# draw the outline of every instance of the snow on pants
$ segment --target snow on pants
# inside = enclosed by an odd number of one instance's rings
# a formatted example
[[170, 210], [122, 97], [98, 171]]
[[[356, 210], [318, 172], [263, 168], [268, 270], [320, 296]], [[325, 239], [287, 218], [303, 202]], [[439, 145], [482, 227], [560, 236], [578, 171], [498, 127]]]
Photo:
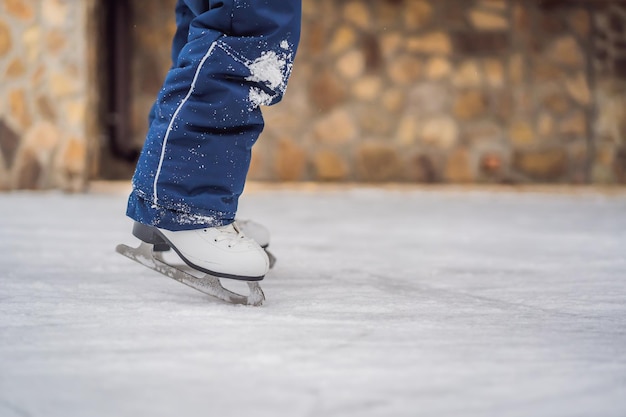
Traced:
[[238, 199], [243, 190], [250, 161], [251, 148], [264, 128], [260, 105], [273, 105], [281, 99], [285, 91], [300, 35], [301, 0], [179, 0], [176, 9], [177, 30], [172, 47], [172, 65], [150, 114], [149, 129], [132, 181], [133, 188], [128, 202], [127, 215], [138, 222], [170, 230], [184, 230], [223, 225], [233, 222], [237, 209]]

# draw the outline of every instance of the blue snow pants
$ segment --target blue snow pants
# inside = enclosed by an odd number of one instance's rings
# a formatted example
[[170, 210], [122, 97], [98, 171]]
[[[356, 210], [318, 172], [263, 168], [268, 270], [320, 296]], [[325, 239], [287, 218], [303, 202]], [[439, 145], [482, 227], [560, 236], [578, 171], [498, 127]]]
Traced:
[[172, 47], [172, 65], [150, 114], [149, 129], [132, 181], [132, 191], [128, 202], [127, 215], [138, 222], [170, 230], [187, 230], [229, 224], [234, 220], [239, 197], [243, 190], [250, 161], [251, 149], [264, 127], [260, 106], [276, 104], [283, 97], [300, 37], [301, 0], [178, 0], [176, 11], [177, 30]]

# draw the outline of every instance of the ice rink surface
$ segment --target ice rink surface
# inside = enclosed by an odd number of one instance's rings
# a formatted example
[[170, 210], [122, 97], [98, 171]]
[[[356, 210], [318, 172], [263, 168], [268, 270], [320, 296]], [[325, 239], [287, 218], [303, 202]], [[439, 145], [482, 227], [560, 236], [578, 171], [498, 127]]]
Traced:
[[205, 296], [114, 253], [116, 243], [137, 243], [130, 233], [131, 222], [124, 217], [124, 192], [101, 192], [82, 195], [25, 192], [0, 194], [0, 417], [269, 416], [273, 417], [354, 416], [502, 416], [622, 417], [626, 415], [626, 193], [575, 192], [564, 193], [398, 188], [284, 188], [252, 190], [241, 202], [240, 217], [254, 218], [272, 229], [272, 249], [279, 263], [262, 284], [268, 300], [261, 308], [226, 305]]

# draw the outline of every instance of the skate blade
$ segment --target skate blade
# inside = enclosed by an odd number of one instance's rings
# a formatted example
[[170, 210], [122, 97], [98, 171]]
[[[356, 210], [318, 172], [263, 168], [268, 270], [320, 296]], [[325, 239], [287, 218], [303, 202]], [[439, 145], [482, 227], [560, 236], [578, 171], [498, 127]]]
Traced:
[[197, 277], [177, 267], [167, 264], [159, 257], [155, 257], [153, 250], [153, 245], [141, 241], [139, 247], [135, 248], [122, 244], [117, 245], [116, 252], [153, 270], [203, 293], [229, 303], [246, 305], [259, 306], [263, 304], [265, 297], [263, 292], [258, 282], [252, 281], [246, 281], [250, 292], [248, 296], [236, 293], [223, 287], [218, 277], [207, 274], [201, 277]]

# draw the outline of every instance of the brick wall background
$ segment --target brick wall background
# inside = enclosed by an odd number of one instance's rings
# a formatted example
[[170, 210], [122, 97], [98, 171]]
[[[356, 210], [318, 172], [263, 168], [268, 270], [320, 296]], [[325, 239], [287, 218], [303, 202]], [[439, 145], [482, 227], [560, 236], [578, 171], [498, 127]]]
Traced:
[[[262, 180], [382, 181], [480, 183], [548, 182], [553, 183], [626, 183], [626, 4], [620, 1], [491, 0], [304, 0], [303, 37], [292, 79], [284, 102], [265, 111], [267, 126], [255, 149], [249, 177]], [[78, 188], [88, 175], [97, 177], [103, 170], [94, 168], [98, 153], [105, 156], [106, 138], [87, 118], [94, 106], [91, 90], [98, 79], [94, 48], [88, 48], [93, 1], [47, 0], [0, 0], [0, 95], [0, 186], [7, 188], [42, 187]], [[144, 137], [148, 110], [169, 64], [169, 44], [174, 28], [172, 16], [174, 0], [131, 0], [133, 11], [131, 81], [131, 142], [140, 147]]]

